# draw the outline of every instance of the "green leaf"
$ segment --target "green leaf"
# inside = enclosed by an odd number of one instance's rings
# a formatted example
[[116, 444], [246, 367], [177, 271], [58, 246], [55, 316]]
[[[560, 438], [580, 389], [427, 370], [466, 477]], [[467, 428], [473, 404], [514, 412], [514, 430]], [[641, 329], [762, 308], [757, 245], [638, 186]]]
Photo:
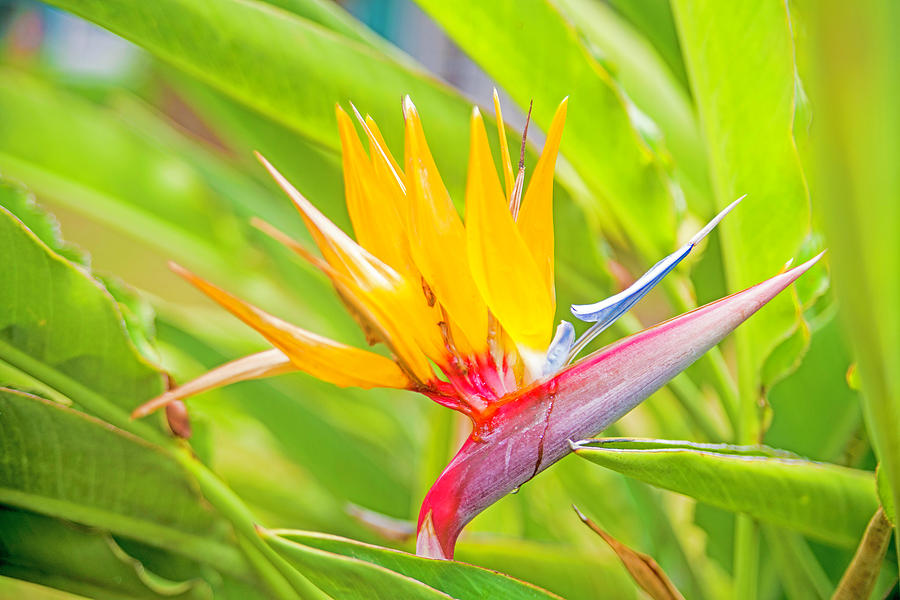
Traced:
[[125, 551], [109, 533], [27, 512], [0, 509], [0, 572], [65, 590], [93, 597], [175, 598], [186, 599], [212, 598], [212, 590], [203, 580], [172, 581], [154, 573]]
[[[900, 151], [900, 116], [893, 100], [900, 92], [900, 74], [895, 67], [900, 55], [895, 29], [900, 19], [900, 6], [891, 2], [875, 2], [860, 8], [836, 5], [810, 12], [809, 51], [812, 73], [810, 98], [815, 112], [816, 128], [811, 132], [816, 168], [813, 185], [833, 255], [835, 288], [845, 329], [855, 351], [862, 388], [862, 409], [884, 482], [883, 491], [895, 508], [900, 502], [900, 320], [900, 203], [896, 202], [900, 189], [896, 166]], [[900, 534], [900, 522], [895, 518], [895, 538]]]
[[[797, 87], [791, 22], [786, 3], [746, 1], [724, 4], [711, 0], [695, 2], [673, 0], [672, 6], [709, 157], [716, 204], [722, 207], [746, 193], [749, 198], [721, 225], [724, 262], [729, 289], [741, 289], [757, 283], [778, 272], [789, 259], [794, 259], [809, 228], [809, 197], [792, 133]], [[769, 380], [761, 379], [760, 369], [774, 348], [797, 331], [801, 317], [794, 299], [786, 293], [770, 303], [736, 333], [742, 406], [740, 442], [753, 444], [759, 441], [760, 422], [758, 410], [760, 392], [791, 367], [805, 344], [801, 343], [779, 356], [779, 365], [768, 365]]]
[[876, 481], [879, 499], [886, 517], [892, 524], [896, 524], [896, 511], [893, 497], [890, 493], [890, 487], [884, 470], [879, 467], [876, 471], [877, 476]]
[[663, 57], [678, 80], [685, 88], [689, 87], [687, 75], [669, 0], [644, 0], [640, 2], [634, 2], [630, 0], [611, 0], [610, 4], [651, 42], [659, 53]]
[[[634, 584], [614, 555], [598, 551], [599, 545], [587, 548], [561, 544], [544, 543], [533, 539], [506, 539], [484, 534], [468, 541], [464, 540], [457, 546], [456, 559], [501, 571], [540, 586], [570, 600], [591, 600], [602, 597], [629, 599], [637, 597]], [[566, 513], [571, 509], [562, 505], [561, 510]]]
[[775, 385], [770, 392], [769, 401], [773, 411], [772, 422], [765, 435], [765, 443], [774, 447], [783, 448], [812, 459], [840, 463], [848, 443], [861, 426], [861, 414], [858, 393], [850, 389], [845, 380], [845, 374], [851, 361], [850, 352], [843, 341], [837, 318], [832, 318], [813, 334], [809, 350], [799, 368], [789, 377]]
[[354, 558], [320, 550], [284, 539], [270, 532], [259, 532], [275, 551], [297, 569], [306, 573], [314, 584], [335, 598], [352, 599], [392, 600], [396, 598], [423, 599], [445, 599], [451, 597], [442, 592], [413, 578], [398, 573], [375, 564]]
[[699, 501], [803, 533], [808, 536], [834, 545], [851, 547], [856, 544], [877, 504], [873, 473], [826, 463], [809, 461], [790, 454], [763, 447], [700, 444], [678, 441], [605, 439], [580, 442], [575, 452], [586, 459], [647, 483], [693, 497]]
[[532, 585], [486, 569], [465, 563], [428, 559], [403, 552], [325, 534], [297, 531], [273, 531], [281, 538], [306, 546], [375, 564], [390, 570], [414, 578], [457, 599], [501, 598], [513, 600], [520, 599], [546, 599], [558, 597]]
[[0, 438], [3, 442], [0, 477], [0, 503], [101, 528], [151, 543], [236, 573], [246, 571], [243, 560], [229, 541], [227, 524], [212, 513], [180, 466], [161, 450], [136, 437], [90, 416], [28, 394], [0, 388]]
[[[213, 4], [200, 0], [166, 0], [150, 3], [85, 0], [52, 0], [52, 4], [94, 22], [148, 49], [155, 55], [314, 141], [335, 150], [339, 147], [334, 111], [334, 102], [356, 101], [361, 110], [374, 114], [390, 145], [402, 130], [402, 115], [398, 104], [401, 94], [408, 93], [417, 101], [429, 134], [445, 140], [464, 132], [471, 107], [463, 98], [421, 71], [400, 64], [369, 46], [340, 36], [314, 22], [257, 1], [222, 0]], [[435, 147], [435, 154], [453, 191], [461, 191], [465, 166], [462, 160], [447, 161], [447, 157], [460, 157], [466, 146], [460, 143], [455, 149]]]
[[18, 579], [2, 576], [0, 576], [0, 596], [12, 598], [27, 598], [30, 600], [88, 600], [88, 597], [72, 594], [48, 587], [46, 587]]
[[[671, 151], [676, 176], [684, 189], [688, 205], [702, 216], [714, 214], [709, 184], [706, 155], [692, 101], [688, 94], [686, 82], [679, 82], [651, 44], [611, 7], [604, 3], [591, 0], [552, 0], [560, 11], [585, 39], [584, 44], [588, 50], [611, 74], [640, 111], [654, 123], [663, 137], [664, 147], [654, 148], [664, 156]], [[674, 36], [674, 27], [669, 13], [669, 22]]]
[[[55, 402], [3, 387], [0, 411], [0, 503], [91, 525], [193, 557], [254, 584], [261, 580], [279, 598], [295, 598], [298, 592], [314, 598], [324, 597], [297, 572], [284, 564], [253, 534], [253, 517], [228, 488], [185, 451], [147, 423], [129, 419], [129, 409], [162, 389], [161, 374], [143, 361], [129, 341], [114, 299], [87, 272], [52, 252], [4, 208], [0, 207], [0, 251], [18, 259], [0, 264], [0, 273], [8, 283], [0, 289], [0, 373], [36, 384]], [[224, 515], [249, 544], [241, 550]], [[87, 410], [105, 421], [67, 407], [63, 403]], [[251, 572], [244, 555], [249, 558], [256, 572]]]
[[78, 249], [65, 243], [61, 238], [58, 222], [51, 216], [39, 208], [32, 193], [24, 186], [3, 177], [0, 181], [0, 204], [13, 214], [47, 246], [70, 261], [83, 266], [87, 266], [89, 261], [85, 255]]
[[[6, 283], [0, 288], [0, 359], [10, 367], [55, 389], [85, 409], [109, 421], [130, 427], [125, 411], [160, 393], [163, 389], [160, 374], [139, 355], [127, 337], [123, 321], [107, 291], [78, 268], [52, 252], [4, 208], [0, 205], [0, 256], [16, 256], [16, 261], [0, 261], [0, 279]], [[66, 390], [78, 390], [72, 394]]]
[[433, 0], [418, 0], [418, 4], [436, 20], [456, 42], [524, 107], [534, 98], [532, 117], [539, 126], [548, 127], [558, 102], [570, 96], [566, 129], [561, 141], [561, 150], [595, 196], [614, 215], [645, 258], [654, 260], [670, 250], [673, 242], [674, 220], [668, 180], [658, 159], [640, 136], [629, 115], [629, 105], [607, 72], [581, 44], [577, 33], [548, 2], [518, 2], [514, 0], [479, 2], [472, 0], [450, 3]]
[[[131, 238], [116, 245], [109, 235], [88, 237], [82, 241], [132, 283], [149, 289], [170, 300], [180, 281], [166, 271], [165, 260], [175, 258], [240, 290], [252, 289], [286, 307], [302, 306], [308, 312], [320, 312], [319, 294], [309, 294], [310, 302], [297, 297], [288, 302], [283, 280], [305, 286], [327, 287], [300, 269], [281, 273], [283, 279], [276, 279], [250, 240], [254, 234], [245, 220], [254, 214], [276, 222], [287, 221], [296, 213], [280, 193], [269, 193], [260, 185], [178, 133], [159, 116], [129, 97], [117, 96], [114, 110], [57, 89], [42, 81], [11, 71], [0, 69], [0, 170], [28, 182], [42, 199]], [[273, 253], [273, 259], [286, 262], [287, 253]], [[302, 147], [295, 147], [299, 159], [306, 159]]]

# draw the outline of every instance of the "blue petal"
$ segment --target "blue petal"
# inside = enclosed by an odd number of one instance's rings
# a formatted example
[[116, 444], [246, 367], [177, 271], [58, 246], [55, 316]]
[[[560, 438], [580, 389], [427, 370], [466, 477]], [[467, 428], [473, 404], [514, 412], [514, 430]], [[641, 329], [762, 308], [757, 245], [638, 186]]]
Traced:
[[561, 321], [556, 330], [555, 335], [547, 351], [546, 360], [543, 370], [544, 377], [555, 373], [567, 363], [571, 349], [575, 340], [575, 331], [573, 325], [567, 321]]
[[615, 295], [593, 304], [585, 305], [572, 305], [570, 310], [577, 319], [594, 324], [580, 339], [570, 353], [570, 358], [574, 357], [589, 341], [609, 326], [649, 292], [667, 274], [688, 255], [695, 245], [703, 239], [745, 196], [742, 196], [729, 205], [715, 217], [685, 245], [675, 252], [658, 262], [627, 289]]

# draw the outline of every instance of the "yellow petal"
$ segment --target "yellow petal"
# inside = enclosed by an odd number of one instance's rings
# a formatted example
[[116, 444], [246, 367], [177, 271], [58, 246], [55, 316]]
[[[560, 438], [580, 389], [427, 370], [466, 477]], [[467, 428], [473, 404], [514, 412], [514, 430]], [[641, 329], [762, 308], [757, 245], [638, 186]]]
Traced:
[[408, 273], [412, 267], [405, 236], [405, 226], [401, 220], [395, 195], [378, 184], [373, 166], [358, 137], [350, 116], [340, 108], [336, 106], [336, 114], [341, 140], [346, 204], [358, 243], [364, 248], [399, 272]]
[[389, 287], [394, 279], [398, 276], [397, 272], [354, 241], [316, 208], [261, 155], [257, 153], [257, 157], [279, 185], [288, 195], [296, 206], [327, 263], [340, 272], [348, 275], [363, 286], [374, 286]]
[[302, 329], [275, 317], [248, 303], [241, 300], [173, 263], [172, 269], [247, 324], [255, 329], [274, 346], [289, 357], [296, 368], [313, 376], [339, 386], [407, 388], [411, 385], [410, 379], [394, 361], [374, 353], [345, 345]]
[[554, 307], [543, 281], [543, 276], [518, 230], [507, 205], [496, 174], [482, 117], [477, 108], [473, 112], [470, 127], [470, 152], [466, 193], [466, 226], [468, 255], [475, 281], [490, 310], [519, 348], [530, 349], [534, 354], [545, 351], [551, 339]]
[[272, 349], [240, 358], [222, 365], [200, 376], [145, 403], [133, 411], [131, 417], [138, 418], [145, 416], [173, 402], [233, 383], [282, 374], [298, 370], [288, 356], [278, 349]]
[[506, 198], [509, 198], [512, 193], [514, 184], [514, 177], [506, 134], [504, 121], [503, 119], [498, 92], [495, 87], [493, 91], [493, 99], [497, 122], [498, 132], [501, 150], [501, 159], [505, 185]]
[[433, 379], [433, 372], [425, 355], [442, 364], [446, 361], [446, 352], [441, 342], [437, 325], [438, 319], [431, 308], [422, 300], [422, 293], [414, 288], [410, 282], [398, 276], [392, 278], [390, 287], [370, 286], [363, 287], [351, 277], [338, 271], [306, 250], [302, 245], [271, 225], [259, 219], [254, 219], [251, 224], [293, 250], [328, 276], [342, 300], [361, 327], [370, 343], [381, 341], [387, 344], [397, 357], [399, 362], [423, 384]]
[[[402, 181], [403, 179], [403, 172], [400, 166], [396, 161], [385, 141], [381, 132], [373, 118], [367, 115], [365, 118], [366, 132], [370, 136], [370, 144], [374, 142], [381, 154], [389, 163], [393, 172]], [[373, 154], [373, 163], [375, 155], [374, 151], [370, 146], [370, 150]], [[402, 187], [405, 189], [405, 182], [402, 182]]]
[[409, 235], [411, 252], [416, 265], [455, 325], [461, 333], [454, 341], [459, 349], [466, 353], [484, 352], [487, 348], [487, 334], [488, 328], [487, 307], [472, 277], [466, 250], [466, 235], [463, 225], [443, 183], [427, 145], [419, 115], [407, 96], [404, 100], [404, 112], [406, 119], [405, 137], [407, 192], [410, 202]]
[[561, 137], [566, 115], [567, 97], [559, 105], [547, 134], [545, 145], [528, 185], [517, 221], [521, 233], [543, 275], [543, 281], [555, 305], [554, 270], [554, 241], [552, 200], [554, 171]]
[[[374, 171], [376, 184], [381, 187], [383, 192], [393, 198], [399, 212], [401, 220], [408, 233], [409, 201], [407, 197], [407, 187], [405, 175], [387, 146], [382, 135], [375, 122], [371, 117], [367, 116], [364, 120], [360, 119], [369, 140], [371, 158]], [[407, 250], [409, 245], [407, 240]]]

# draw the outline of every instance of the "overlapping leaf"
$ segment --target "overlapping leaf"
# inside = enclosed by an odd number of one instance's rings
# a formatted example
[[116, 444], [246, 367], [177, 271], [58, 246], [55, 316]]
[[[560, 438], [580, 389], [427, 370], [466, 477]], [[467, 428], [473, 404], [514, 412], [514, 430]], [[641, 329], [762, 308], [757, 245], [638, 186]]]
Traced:
[[[787, 3], [732, 2], [726, 11], [718, 2], [688, 2], [677, 0], [672, 3], [706, 146], [717, 207], [722, 207], [745, 193], [748, 197], [744, 207], [723, 225], [722, 245], [728, 288], [737, 289], [752, 285], [778, 271], [789, 260], [794, 258], [809, 228], [809, 201], [806, 183], [792, 135], [797, 85], [792, 31]], [[739, 377], [743, 408], [741, 442], [758, 442], [759, 422], [757, 411], [759, 392], [790, 368], [805, 346], [801, 339], [794, 351], [779, 354], [780, 365], [769, 367], [773, 377], [763, 382], [759, 371], [774, 347], [789, 337], [803, 334], [797, 327], [801, 320], [794, 298], [785, 294], [765, 307], [756, 318], [738, 331]]]
[[731, 511], [748, 514], [760, 520], [799, 531], [811, 537], [837, 545], [851, 547], [856, 544], [877, 505], [874, 474], [868, 472], [835, 465], [804, 460], [796, 456], [762, 447], [715, 445], [657, 440], [622, 440], [610, 439], [580, 442], [576, 445], [576, 453], [586, 459], [629, 476]]

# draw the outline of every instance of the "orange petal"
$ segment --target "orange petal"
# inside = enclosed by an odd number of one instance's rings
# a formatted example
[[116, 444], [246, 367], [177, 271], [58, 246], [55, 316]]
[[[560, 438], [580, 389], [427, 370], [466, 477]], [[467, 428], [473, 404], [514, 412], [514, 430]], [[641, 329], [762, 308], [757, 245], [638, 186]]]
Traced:
[[274, 346], [289, 357], [296, 368], [313, 376], [340, 386], [407, 388], [411, 385], [410, 379], [394, 361], [374, 353], [345, 345], [302, 329], [275, 317], [248, 303], [241, 300], [173, 263], [171, 268], [214, 300], [261, 334]]
[[437, 324], [439, 320], [432, 309], [421, 299], [422, 292], [413, 288], [411, 282], [399, 277], [394, 278], [390, 288], [374, 287], [363, 288], [350, 277], [338, 271], [311, 253], [298, 242], [268, 223], [259, 219], [253, 219], [251, 223], [265, 233], [287, 246], [328, 276], [342, 300], [361, 327], [370, 343], [381, 341], [388, 345], [401, 363], [423, 383], [431, 380], [434, 375], [425, 355], [440, 363], [446, 362], [446, 353], [441, 342]]
[[[434, 311], [430, 310], [419, 282], [405, 277], [360, 246], [330, 221], [307, 200], [270, 164], [258, 154], [259, 159], [297, 206], [329, 265], [336, 271], [348, 276], [363, 295], [379, 305], [386, 316], [386, 320], [382, 323], [393, 347], [401, 358], [423, 382], [428, 380], [426, 373], [431, 374], [431, 368], [422, 352], [442, 364], [446, 361], [446, 352], [440, 338], [439, 330], [435, 328]], [[409, 339], [419, 340], [419, 345], [407, 343]]]
[[473, 112], [470, 125], [471, 135], [466, 198], [466, 227], [468, 255], [474, 279], [490, 310], [519, 348], [531, 350], [531, 355], [545, 352], [552, 334], [554, 306], [543, 282], [543, 275], [535, 262], [510, 213], [496, 174], [482, 117], [477, 108]]
[[137, 418], [145, 416], [173, 402], [213, 389], [241, 381], [278, 375], [298, 370], [297, 368], [281, 350], [271, 349], [234, 360], [209, 371], [189, 382], [167, 392], [135, 409], [130, 417]]
[[388, 285], [391, 279], [397, 276], [397, 272], [358, 244], [333, 223], [314, 206], [261, 155], [257, 153], [256, 156], [283, 190], [292, 200], [303, 218], [306, 225], [326, 261], [335, 269], [350, 276], [361, 283]]
[[513, 191], [514, 181], [514, 177], [506, 134], [504, 121], [502, 115], [499, 96], [495, 87], [493, 93], [493, 100], [495, 109], [499, 139], [501, 151], [501, 159], [505, 185], [506, 197], [509, 198]]
[[487, 307], [472, 277], [466, 250], [466, 235], [463, 225], [444, 185], [427, 145], [418, 113], [407, 95], [404, 101], [404, 112], [406, 119], [405, 135], [407, 191], [410, 202], [409, 232], [410, 246], [414, 261], [454, 324], [462, 334], [455, 339], [458, 348], [465, 353], [482, 352], [487, 349], [487, 334], [488, 328]]
[[554, 171], [561, 137], [566, 115], [567, 97], [559, 105], [549, 129], [543, 150], [528, 185], [517, 221], [519, 229], [537, 264], [542, 271], [544, 283], [555, 305], [554, 270], [554, 241], [552, 200]]

